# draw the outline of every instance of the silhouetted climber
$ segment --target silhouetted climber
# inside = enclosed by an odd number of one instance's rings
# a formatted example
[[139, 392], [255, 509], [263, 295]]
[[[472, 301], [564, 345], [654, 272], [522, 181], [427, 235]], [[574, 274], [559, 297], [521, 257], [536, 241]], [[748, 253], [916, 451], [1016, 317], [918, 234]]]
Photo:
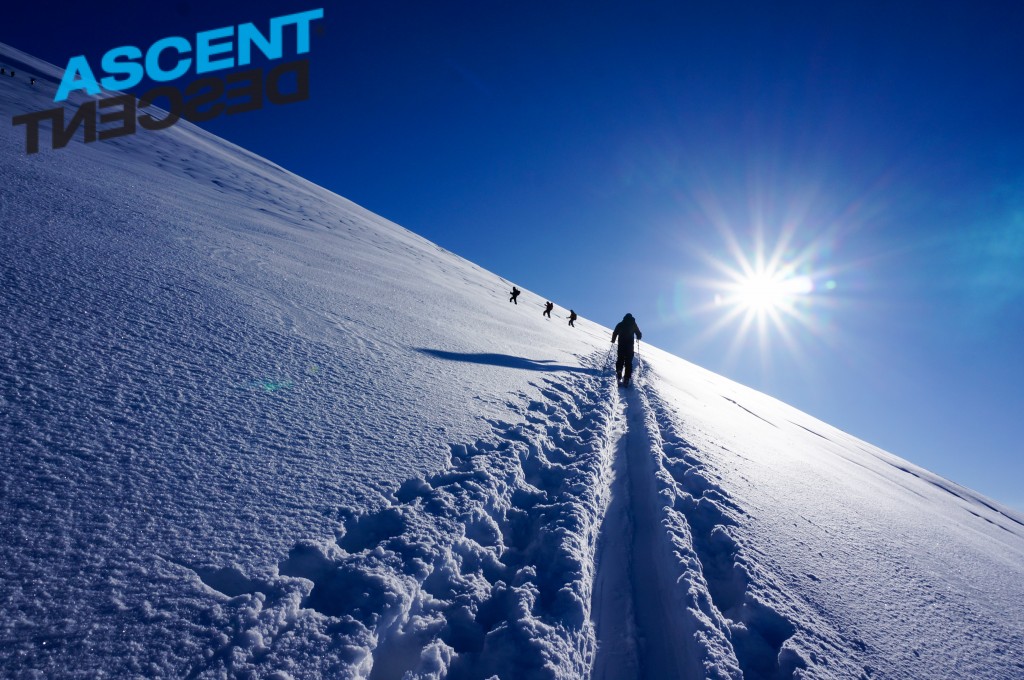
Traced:
[[551, 319], [551, 312], [554, 306], [552, 302], [548, 301], [545, 303], [545, 307], [543, 315]]
[[576, 313], [571, 309], [570, 310], [570, 314], [568, 322], [568, 325], [574, 327], [574, 322], [578, 317]]
[[31, 78], [30, 79], [30, 85], [32, 85], [34, 86], [36, 81], [34, 77], [33, 77]]
[[6, 69], [2, 67], [0, 67], [0, 75], [2, 75], [6, 74]]
[[511, 293], [510, 302], [517, 304], [517, 299], [521, 292], [517, 287], [513, 286]]
[[631, 314], [627, 313], [614, 329], [611, 342], [615, 343], [618, 338], [618, 351], [616, 365], [617, 381], [623, 386], [629, 386], [631, 378], [633, 365], [634, 347], [634, 334], [637, 340], [642, 339], [642, 334]]

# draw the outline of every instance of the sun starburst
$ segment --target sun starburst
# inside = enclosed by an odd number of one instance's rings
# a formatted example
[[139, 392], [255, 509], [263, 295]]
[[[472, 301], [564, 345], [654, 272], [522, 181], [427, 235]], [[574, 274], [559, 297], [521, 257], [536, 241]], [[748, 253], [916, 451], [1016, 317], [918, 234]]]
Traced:
[[808, 337], [828, 342], [825, 320], [835, 286], [835, 271], [821, 262], [826, 237], [805, 240], [802, 245], [795, 244], [797, 228], [791, 225], [779, 230], [779, 236], [769, 244], [762, 228], [755, 229], [744, 248], [735, 232], [726, 228], [721, 229], [726, 245], [725, 255], [701, 252], [701, 257], [715, 274], [694, 282], [709, 293], [709, 302], [698, 307], [693, 313], [712, 319], [694, 340], [699, 346], [726, 335], [732, 337], [727, 350], [728, 357], [734, 358], [755, 343], [766, 363], [771, 359], [773, 346], [780, 341], [796, 358], [802, 354], [802, 344]]

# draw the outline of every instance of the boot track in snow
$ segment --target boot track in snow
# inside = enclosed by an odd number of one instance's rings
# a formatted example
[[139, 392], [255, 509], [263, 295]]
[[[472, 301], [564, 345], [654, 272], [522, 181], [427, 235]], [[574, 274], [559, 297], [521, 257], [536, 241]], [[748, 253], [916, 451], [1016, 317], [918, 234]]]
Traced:
[[599, 646], [591, 675], [592, 680], [623, 678], [744, 678], [748, 680], [772, 680], [792, 677], [793, 670], [805, 664], [795, 652], [781, 645], [796, 632], [794, 626], [755, 596], [742, 552], [729, 530], [744, 515], [701, 462], [696, 449], [678, 434], [673, 419], [645, 379], [648, 367], [641, 363], [635, 388], [623, 390], [615, 401], [615, 430], [610, 497], [597, 547], [597, 566], [592, 609]]
[[[646, 366], [640, 365], [636, 387], [620, 392], [598, 356], [590, 358], [591, 371], [537, 384], [541, 398], [510, 405], [519, 422], [491, 422], [492, 434], [471, 444], [451, 444], [449, 467], [435, 474], [405, 481], [387, 506], [371, 512], [349, 511], [335, 540], [297, 542], [271, 578], [250, 578], [233, 567], [191, 566], [204, 585], [232, 599], [215, 611], [223, 631], [222, 642], [191, 669], [191, 675], [253, 672], [272, 647], [288, 646], [307, 659], [322, 659], [320, 673], [349, 678], [597, 678], [722, 678], [771, 679], [788, 677], [799, 656], [780, 669], [780, 649], [795, 630], [786, 620], [752, 598], [741, 555], [728, 530], [742, 514], [703, 471], [695, 450], [676, 434], [669, 415], [645, 382]], [[320, 629], [320, 636], [290, 634], [299, 629]]]

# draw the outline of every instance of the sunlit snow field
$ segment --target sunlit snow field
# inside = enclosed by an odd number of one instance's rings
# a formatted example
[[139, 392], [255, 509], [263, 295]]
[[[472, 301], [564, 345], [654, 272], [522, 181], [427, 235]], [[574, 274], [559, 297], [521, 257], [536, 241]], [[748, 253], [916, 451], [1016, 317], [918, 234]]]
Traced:
[[[5, 677], [530, 678], [1024, 678], [1024, 517], [763, 395], [642, 344], [634, 388], [620, 391], [609, 368], [611, 331], [586, 318], [567, 326], [569, 300], [556, 299], [554, 319], [542, 318], [543, 292], [484, 270], [330, 192], [184, 122], [172, 129], [25, 155], [24, 127], [0, 124], [0, 269], [2, 276], [0, 427], [0, 675]], [[51, 108], [58, 70], [2, 45], [0, 57], [18, 66], [18, 77], [0, 77], [2, 117]], [[515, 306], [507, 300], [513, 282], [525, 291]]]

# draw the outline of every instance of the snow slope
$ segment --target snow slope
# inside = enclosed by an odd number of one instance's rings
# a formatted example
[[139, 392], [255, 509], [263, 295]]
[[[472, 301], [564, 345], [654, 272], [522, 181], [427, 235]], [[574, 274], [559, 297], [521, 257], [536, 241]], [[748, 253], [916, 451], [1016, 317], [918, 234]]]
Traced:
[[[542, 296], [527, 289], [512, 306], [508, 282], [315, 185], [186, 123], [165, 130], [26, 156], [23, 128], [0, 124], [0, 264], [2, 268], [0, 542], [0, 675], [5, 677], [528, 678], [1024, 678], [1024, 517], [763, 395], [643, 344], [635, 389], [617, 390], [609, 368], [609, 330], [584, 318], [570, 329], [561, 305], [551, 321], [541, 317]], [[2, 45], [0, 59], [19, 75], [0, 78], [2, 117], [50, 108], [59, 70]]]

